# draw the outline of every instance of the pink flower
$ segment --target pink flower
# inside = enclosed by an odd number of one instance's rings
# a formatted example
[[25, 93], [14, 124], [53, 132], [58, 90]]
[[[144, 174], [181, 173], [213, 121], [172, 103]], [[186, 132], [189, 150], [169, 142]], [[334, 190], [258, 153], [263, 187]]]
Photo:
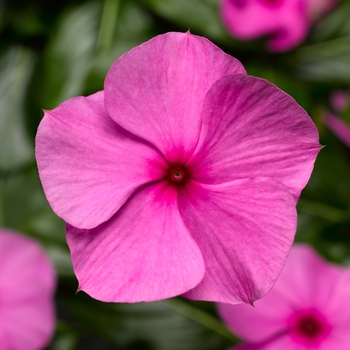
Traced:
[[325, 12], [332, 8], [337, 2], [337, 0], [221, 0], [221, 13], [224, 23], [231, 34], [236, 38], [245, 40], [260, 37], [266, 35], [270, 36], [267, 45], [268, 49], [275, 52], [290, 50], [299, 44], [305, 39], [311, 22]]
[[348, 350], [350, 346], [350, 309], [349, 305], [350, 293], [350, 268], [346, 269], [324, 261], [312, 248], [305, 245], [296, 245], [291, 251], [281, 275], [272, 289], [265, 297], [255, 303], [254, 307], [247, 305], [238, 305], [218, 304], [218, 310], [224, 321], [233, 332], [250, 344], [247, 344], [232, 348], [236, 350], [304, 350], [308, 349], [337, 350]]
[[31, 239], [9, 230], [0, 229], [0, 255], [1, 259], [0, 270], [0, 350], [39, 350], [44, 348], [48, 343], [54, 331], [55, 317], [53, 294], [55, 290], [56, 280], [55, 273], [49, 260], [38, 244]]
[[126, 53], [114, 63], [107, 75], [104, 90], [88, 97], [74, 97], [51, 111], [46, 111], [38, 130], [36, 152], [40, 177], [47, 197], [54, 211], [67, 222], [67, 239], [71, 252], [74, 269], [79, 281], [79, 289], [102, 301], [136, 302], [158, 300], [182, 294], [191, 299], [219, 301], [231, 303], [251, 302], [263, 296], [271, 287], [283, 266], [295, 234], [296, 218], [295, 204], [312, 171], [314, 160], [320, 148], [316, 127], [303, 109], [289, 96], [267, 81], [246, 75], [244, 68], [236, 59], [227, 55], [206, 39], [186, 33], [170, 33], [158, 36]]

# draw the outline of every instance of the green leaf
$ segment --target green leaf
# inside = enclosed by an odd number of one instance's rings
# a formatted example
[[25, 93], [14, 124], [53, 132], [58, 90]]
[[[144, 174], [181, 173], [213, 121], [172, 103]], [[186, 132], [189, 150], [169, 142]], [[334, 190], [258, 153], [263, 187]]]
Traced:
[[190, 30], [195, 34], [199, 34], [207, 37], [215, 41], [223, 43], [232, 43], [233, 41], [226, 32], [222, 23], [219, 12], [219, 2], [211, 0], [166, 0], [139, 0], [139, 3], [150, 9], [160, 16], [182, 27], [184, 31]]
[[350, 16], [350, 1], [344, 1], [340, 5], [321, 22], [312, 32], [309, 41], [314, 43], [300, 48], [295, 52], [294, 61], [296, 64], [298, 72], [298, 77], [302, 80], [317, 81], [346, 84], [350, 86], [350, 24], [349, 20]]
[[[84, 92], [87, 94], [93, 93], [103, 88], [104, 79], [108, 71], [112, 65], [120, 56], [134, 47], [152, 38], [154, 34], [152, 30], [153, 24], [152, 18], [143, 8], [131, 1], [121, 1], [118, 9], [112, 8], [111, 10], [117, 11], [115, 22], [113, 26], [101, 23], [99, 38], [106, 36], [108, 40], [100, 42], [99, 40], [89, 74], [85, 82], [85, 88]], [[110, 0], [107, 0], [105, 4], [110, 5]]]
[[25, 118], [24, 102], [29, 80], [31, 76], [34, 62], [34, 55], [29, 51], [20, 47], [13, 47], [4, 53], [0, 58], [0, 153], [0, 171], [7, 171], [16, 167], [20, 167], [32, 160], [34, 152], [34, 147], [26, 131], [24, 122]]
[[1, 197], [3, 209], [3, 225], [5, 226], [30, 235], [39, 241], [44, 247], [54, 263], [59, 274], [62, 275], [73, 275], [70, 257], [67, 245], [65, 241], [65, 235], [64, 222], [53, 213], [46, 199], [41, 186], [36, 167], [32, 166], [17, 174], [11, 174], [2, 179], [2, 195]]
[[[209, 329], [169, 307], [166, 303], [160, 302], [129, 304], [115, 304], [101, 303], [88, 297], [83, 293], [79, 293], [74, 297], [66, 301], [70, 312], [74, 314], [75, 320], [82, 329], [82, 334], [95, 334], [111, 342], [117, 346], [133, 349], [176, 350], [202, 350], [225, 349], [234, 342], [217, 335]], [[187, 301], [180, 300], [180, 303], [187, 304]], [[140, 347], [135, 347], [137, 343]]]
[[62, 16], [47, 48], [44, 59], [44, 75], [42, 104], [44, 108], [48, 109], [56, 107], [60, 103], [69, 98], [77, 95], [81, 95], [83, 91], [83, 85], [90, 68], [92, 58], [96, 45], [99, 21], [101, 14], [101, 7], [99, 2], [88, 2], [68, 10]]

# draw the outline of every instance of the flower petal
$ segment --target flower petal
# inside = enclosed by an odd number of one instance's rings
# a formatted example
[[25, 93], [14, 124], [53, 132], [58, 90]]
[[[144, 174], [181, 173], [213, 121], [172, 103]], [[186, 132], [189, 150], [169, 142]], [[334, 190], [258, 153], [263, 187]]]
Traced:
[[[7, 334], [5, 338], [10, 346], [9, 348], [1, 347], [1, 349], [22, 350], [33, 350], [44, 349], [49, 342], [53, 334], [55, 322], [54, 302], [46, 297], [42, 295], [33, 300], [28, 300], [20, 304], [21, 300], [16, 304], [12, 304], [11, 307], [2, 310], [2, 314], [7, 321], [2, 326]], [[26, 285], [21, 287], [25, 289]]]
[[311, 119], [301, 107], [289, 96], [272, 84], [262, 79], [243, 75], [236, 75], [222, 78], [213, 85], [206, 97], [203, 109], [203, 121], [200, 141], [194, 156], [189, 162], [195, 180], [205, 183], [222, 183], [242, 178], [265, 177], [275, 178], [288, 187], [297, 201], [301, 191], [309, 179], [316, 156], [320, 149], [317, 130]]
[[[273, 288], [265, 297], [255, 302], [254, 306], [245, 304], [237, 305], [226, 304], [220, 303], [217, 305], [220, 316], [224, 322], [231, 330], [235, 334], [246, 341], [254, 343], [261, 342], [274, 337], [287, 331], [287, 320], [293, 311], [287, 303], [277, 295], [272, 292]], [[262, 302], [266, 297], [269, 301]]]
[[[229, 74], [245, 74], [244, 68], [239, 61], [225, 53], [205, 38], [192, 35], [188, 33], [169, 33], [158, 36], [128, 52], [116, 61], [109, 71], [105, 81], [105, 87], [106, 107], [112, 118], [127, 130], [153, 143], [171, 162], [184, 161], [193, 150], [198, 140], [201, 118], [201, 112], [204, 98], [211, 85], [218, 79]], [[172, 159], [174, 149], [178, 150], [183, 147], [183, 154], [178, 155], [179, 159]]]
[[192, 290], [188, 292], [183, 296], [193, 299], [223, 302], [232, 304], [243, 303], [251, 303], [266, 294], [273, 285], [283, 266], [293, 240], [296, 228], [296, 212], [293, 199], [286, 187], [274, 180], [257, 179], [236, 180], [230, 183], [217, 185], [205, 185], [192, 182], [179, 193], [179, 208], [185, 223], [201, 251], [205, 260], [205, 275], [201, 283]]
[[0, 271], [1, 280], [0, 281], [0, 300], [8, 304], [16, 301], [33, 297], [40, 297], [43, 295], [52, 295], [56, 286], [56, 276], [52, 265], [48, 258], [39, 245], [30, 238], [7, 229], [0, 229], [0, 254], [1, 258]]
[[163, 174], [161, 169], [165, 163], [164, 159], [152, 148], [121, 129], [108, 115], [104, 107], [104, 96], [102, 91], [87, 97], [76, 97], [68, 100], [53, 110], [46, 113], [39, 127], [36, 139], [36, 154], [40, 176], [47, 198], [56, 214], [72, 225], [82, 228], [92, 228], [109, 219], [123, 204], [134, 190], [146, 183], [160, 178]]
[[38, 244], [31, 239], [11, 231], [2, 229], [0, 232], [0, 254], [1, 258], [0, 271], [0, 315], [0, 349], [29, 350], [43, 349], [48, 342], [54, 331], [55, 316], [54, 301], [53, 299], [56, 282], [55, 272], [51, 263]]
[[79, 289], [83, 290], [91, 296], [102, 301], [127, 302], [152, 301], [171, 297], [181, 294], [197, 285], [204, 276], [204, 265], [202, 254], [186, 228], [180, 215], [178, 209], [176, 188], [162, 182], [141, 189], [107, 222], [91, 230], [80, 230], [68, 225], [67, 230], [67, 239], [71, 252], [74, 270], [79, 281]]

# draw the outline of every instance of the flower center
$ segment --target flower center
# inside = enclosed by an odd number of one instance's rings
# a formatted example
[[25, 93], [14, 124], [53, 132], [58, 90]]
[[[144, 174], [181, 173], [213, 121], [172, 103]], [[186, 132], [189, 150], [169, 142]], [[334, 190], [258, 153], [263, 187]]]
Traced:
[[279, 7], [283, 1], [284, 0], [260, 0], [260, 1], [263, 5], [272, 8], [270, 7], [274, 8]]
[[231, 2], [236, 8], [241, 9], [245, 7], [247, 3], [246, 0], [231, 0]]
[[298, 324], [297, 325], [297, 332], [301, 333], [304, 337], [310, 338], [314, 338], [319, 334], [322, 332], [322, 326], [319, 321], [315, 318], [311, 316], [307, 316], [302, 318], [301, 318]]
[[295, 313], [290, 320], [291, 322], [292, 337], [298, 342], [306, 345], [315, 346], [321, 343], [323, 339], [327, 337], [330, 332], [331, 328], [325, 317], [317, 310], [303, 310]]
[[171, 168], [170, 173], [170, 179], [173, 181], [178, 183], [183, 182], [186, 177], [186, 176], [185, 172], [183, 168], [176, 166], [178, 167], [175, 167]]

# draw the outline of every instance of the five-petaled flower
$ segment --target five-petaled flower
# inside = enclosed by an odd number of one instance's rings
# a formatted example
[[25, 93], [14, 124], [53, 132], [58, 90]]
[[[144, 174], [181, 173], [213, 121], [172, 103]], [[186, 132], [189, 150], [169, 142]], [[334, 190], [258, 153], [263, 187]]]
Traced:
[[305, 38], [311, 23], [321, 15], [331, 9], [337, 2], [337, 0], [222, 0], [220, 9], [223, 20], [227, 28], [232, 35], [239, 39], [252, 39], [266, 35], [270, 35], [267, 46], [270, 51], [285, 51], [293, 48], [302, 42]]
[[311, 173], [316, 156], [320, 148], [317, 129], [305, 111], [289, 96], [267, 81], [247, 75], [240, 62], [226, 54], [206, 39], [186, 33], [170, 33], [158, 36], [126, 53], [113, 64], [106, 77], [104, 90], [90, 96], [69, 99], [53, 110], [47, 111], [39, 127], [36, 140], [36, 155], [43, 188], [54, 211], [67, 222], [67, 239], [80, 289], [103, 301], [133, 302], [158, 300], [182, 294], [188, 298], [233, 303], [251, 302], [263, 296], [271, 288], [282, 268], [293, 241], [296, 227], [296, 202]]
[[56, 283], [56, 278], [54, 270], [50, 261], [39, 245], [33, 240], [18, 233], [5, 229], [0, 229], [0, 254], [1, 258], [0, 271], [0, 350], [36, 350], [43, 349], [48, 343], [53, 333], [55, 323], [54, 294]]
[[255, 303], [254, 307], [247, 305], [237, 305], [219, 304], [218, 309], [221, 316], [230, 329], [248, 343], [237, 347], [233, 347], [232, 350], [304, 350], [308, 349], [331, 350], [349, 350], [350, 338], [350, 310], [347, 306], [350, 296], [350, 269], [341, 267], [324, 261], [312, 248], [306, 245], [296, 245], [292, 249], [285, 266], [280, 276], [271, 291], [263, 298]]

